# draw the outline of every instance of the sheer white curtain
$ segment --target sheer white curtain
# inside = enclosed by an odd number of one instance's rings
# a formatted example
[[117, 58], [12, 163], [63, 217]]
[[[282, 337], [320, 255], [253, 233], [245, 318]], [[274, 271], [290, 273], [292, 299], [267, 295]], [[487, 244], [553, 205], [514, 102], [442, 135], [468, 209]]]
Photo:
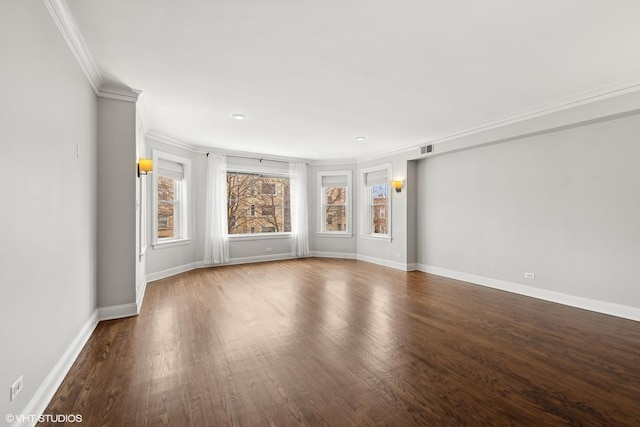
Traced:
[[227, 224], [227, 200], [226, 181], [227, 169], [226, 156], [215, 155], [209, 154], [207, 162], [206, 205], [206, 218], [204, 262], [210, 264], [217, 264], [224, 263], [229, 261], [229, 240]]
[[292, 252], [297, 256], [303, 257], [308, 256], [309, 252], [308, 219], [307, 194], [307, 167], [305, 163], [289, 163], [290, 173], [290, 191], [291, 213], [291, 222], [293, 239], [292, 244]]

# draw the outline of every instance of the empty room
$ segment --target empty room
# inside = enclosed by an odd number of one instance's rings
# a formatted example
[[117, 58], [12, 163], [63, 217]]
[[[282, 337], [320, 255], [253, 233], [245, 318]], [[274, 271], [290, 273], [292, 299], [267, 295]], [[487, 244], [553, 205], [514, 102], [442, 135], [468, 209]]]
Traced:
[[91, 426], [271, 426], [640, 425], [640, 44], [640, 2], [570, 1], [557, 2], [335, 1], [3, 0], [0, 6], [0, 174], [5, 183], [0, 262], [0, 413], [6, 426], [86, 425]]

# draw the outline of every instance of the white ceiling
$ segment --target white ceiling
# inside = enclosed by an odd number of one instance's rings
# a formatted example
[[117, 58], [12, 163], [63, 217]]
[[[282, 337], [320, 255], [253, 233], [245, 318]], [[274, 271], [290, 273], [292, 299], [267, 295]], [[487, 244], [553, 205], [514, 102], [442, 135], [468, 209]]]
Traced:
[[[143, 118], [147, 132], [196, 145], [318, 160], [365, 157], [417, 145], [503, 118], [603, 92], [603, 88], [637, 84], [640, 73], [640, 2], [632, 0], [601, 1], [569, 0], [518, 1], [383, 0], [66, 0], [70, 10], [105, 82], [142, 90]], [[241, 122], [231, 118], [232, 113], [245, 113], [249, 118]], [[353, 140], [356, 136], [366, 136], [364, 143]]]

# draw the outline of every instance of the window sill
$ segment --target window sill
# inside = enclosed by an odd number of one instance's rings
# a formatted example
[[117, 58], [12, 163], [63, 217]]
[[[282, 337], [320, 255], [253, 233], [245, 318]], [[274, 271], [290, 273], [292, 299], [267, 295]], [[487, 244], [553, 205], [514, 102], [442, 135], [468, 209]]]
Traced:
[[353, 237], [353, 234], [348, 232], [318, 232], [315, 234], [319, 237], [341, 238], [349, 238]]
[[160, 241], [153, 243], [153, 249], [161, 249], [179, 246], [190, 245], [193, 239], [187, 238], [183, 239], [177, 239], [165, 241]]
[[393, 238], [389, 235], [376, 235], [370, 234], [368, 235], [360, 235], [360, 238], [368, 240], [382, 241], [387, 242], [391, 242]]
[[253, 234], [229, 235], [229, 241], [249, 241], [253, 240], [274, 239], [288, 239], [292, 238], [293, 234], [291, 233], [255, 233]]

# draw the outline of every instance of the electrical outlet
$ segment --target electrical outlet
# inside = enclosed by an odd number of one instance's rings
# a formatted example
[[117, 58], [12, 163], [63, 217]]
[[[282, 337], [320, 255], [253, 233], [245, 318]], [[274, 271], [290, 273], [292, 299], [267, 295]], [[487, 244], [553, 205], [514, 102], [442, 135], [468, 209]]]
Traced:
[[395, 254], [395, 258], [398, 259], [400, 259], [401, 255], [399, 254]]
[[266, 248], [267, 253], [268, 252], [272, 252], [272, 248]]
[[22, 389], [23, 387], [23, 375], [21, 375], [14, 383], [11, 387], [10, 392], [10, 401], [13, 401]]
[[535, 279], [535, 274], [526, 272], [525, 271], [524, 276], [525, 278], [533, 280]]

